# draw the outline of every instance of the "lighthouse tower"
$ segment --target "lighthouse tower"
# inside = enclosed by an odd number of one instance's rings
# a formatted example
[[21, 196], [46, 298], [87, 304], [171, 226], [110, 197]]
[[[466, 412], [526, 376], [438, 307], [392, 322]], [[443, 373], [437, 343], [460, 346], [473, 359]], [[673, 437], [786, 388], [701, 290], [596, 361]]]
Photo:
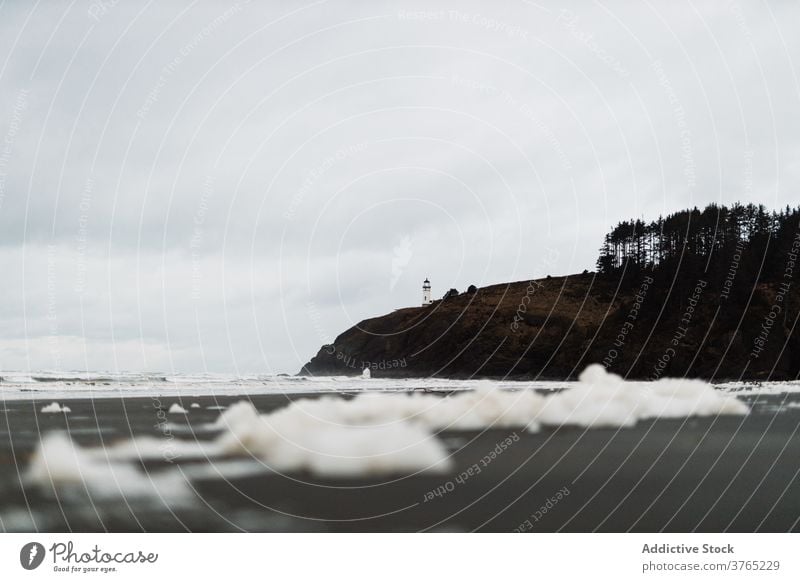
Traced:
[[426, 278], [423, 284], [422, 291], [423, 289], [423, 300], [422, 305], [424, 306], [432, 304], [431, 293], [431, 286], [430, 281]]

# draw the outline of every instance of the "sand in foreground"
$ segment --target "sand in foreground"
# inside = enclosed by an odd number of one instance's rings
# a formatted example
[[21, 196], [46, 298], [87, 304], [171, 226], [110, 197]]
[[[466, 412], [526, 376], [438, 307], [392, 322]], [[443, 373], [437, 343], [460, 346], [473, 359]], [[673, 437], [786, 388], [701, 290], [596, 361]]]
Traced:
[[[695, 418], [646, 422], [629, 429], [588, 430], [566, 427], [533, 434], [510, 430], [443, 433], [443, 438], [454, 454], [455, 468], [451, 474], [367, 479], [324, 479], [304, 474], [280, 475], [267, 470], [255, 459], [243, 458], [218, 464], [227, 476], [221, 479], [214, 464], [178, 457], [172, 462], [146, 462], [141, 468], [148, 473], [179, 470], [194, 490], [184, 499], [104, 499], [88, 496], [81, 487], [52, 489], [21, 485], [21, 478], [42, 433], [66, 429], [81, 446], [96, 446], [143, 435], [166, 437], [156, 406], [167, 408], [177, 399], [125, 398], [69, 401], [70, 415], [38, 414], [46, 400], [6, 401], [0, 420], [0, 531], [544, 531], [782, 532], [800, 530], [800, 438], [797, 434], [800, 408], [777, 410], [781, 397], [759, 398], [748, 417]], [[182, 402], [189, 415], [169, 415], [168, 432], [178, 439], [212, 439], [215, 433], [201, 429], [219, 416], [219, 408], [247, 398], [263, 413], [287, 404], [287, 395], [263, 396], [190, 397]], [[509, 438], [514, 443], [492, 457], [498, 443]], [[194, 401], [202, 407], [189, 409]]]

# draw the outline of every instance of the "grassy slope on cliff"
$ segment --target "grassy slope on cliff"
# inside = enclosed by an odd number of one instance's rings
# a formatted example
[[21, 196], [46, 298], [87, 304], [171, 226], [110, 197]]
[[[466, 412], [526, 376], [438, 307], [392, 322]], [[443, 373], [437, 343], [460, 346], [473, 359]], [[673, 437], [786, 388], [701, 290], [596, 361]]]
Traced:
[[617, 281], [588, 274], [490, 286], [428, 306], [403, 309], [362, 322], [338, 336], [333, 344], [326, 346], [302, 369], [305, 374], [356, 374], [368, 366], [376, 376], [400, 376], [572, 378], [590, 363], [605, 362], [609, 369], [630, 377], [691, 376], [719, 379], [791, 379], [798, 377], [800, 348], [794, 325], [800, 306], [796, 292], [783, 295], [781, 314], [772, 323], [762, 351], [755, 358], [753, 351], [781, 291], [776, 284], [757, 285], [748, 302], [730, 302], [720, 297], [720, 289], [710, 283], [699, 289], [697, 279], [648, 283], [649, 275], [640, 274], [621, 291]]

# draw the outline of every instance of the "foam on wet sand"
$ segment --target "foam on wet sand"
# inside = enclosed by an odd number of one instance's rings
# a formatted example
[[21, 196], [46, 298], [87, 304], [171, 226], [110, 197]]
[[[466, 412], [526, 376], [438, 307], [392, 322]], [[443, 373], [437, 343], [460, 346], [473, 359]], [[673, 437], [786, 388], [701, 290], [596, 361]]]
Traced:
[[78, 446], [65, 433], [55, 432], [43, 437], [33, 457], [25, 477], [28, 482], [39, 486], [46, 491], [59, 491], [66, 487], [102, 498], [115, 497], [131, 497], [158, 496], [180, 497], [186, 492], [186, 481], [177, 473], [164, 473], [146, 474], [125, 463], [116, 463], [107, 458], [103, 458], [97, 449], [85, 449]]
[[62, 406], [57, 402], [53, 402], [50, 404], [45, 406], [41, 409], [41, 413], [50, 414], [64, 413], [64, 414], [72, 412], [68, 406]]
[[82, 481], [90, 488], [102, 493], [124, 481], [124, 489], [139, 492], [155, 488], [142, 486], [150, 477], [118, 461], [163, 458], [166, 448], [177, 457], [253, 457], [270, 469], [282, 472], [307, 471], [318, 476], [343, 477], [441, 472], [451, 469], [451, 459], [438, 431], [478, 431], [496, 428], [515, 428], [537, 433], [543, 426], [626, 427], [645, 419], [747, 414], [747, 404], [698, 380], [666, 380], [650, 383], [630, 383], [597, 365], [587, 368], [573, 387], [545, 396], [530, 390], [504, 390], [489, 382], [480, 383], [476, 389], [445, 396], [421, 393], [363, 393], [349, 400], [331, 396], [294, 401], [270, 414], [260, 414], [252, 404], [243, 400], [225, 409], [210, 427], [220, 432], [213, 441], [204, 443], [173, 439], [167, 448], [164, 439], [149, 437], [118, 443], [106, 449], [80, 449], [64, 435], [45, 436], [29, 470], [32, 480], [41, 483], [73, 483]]

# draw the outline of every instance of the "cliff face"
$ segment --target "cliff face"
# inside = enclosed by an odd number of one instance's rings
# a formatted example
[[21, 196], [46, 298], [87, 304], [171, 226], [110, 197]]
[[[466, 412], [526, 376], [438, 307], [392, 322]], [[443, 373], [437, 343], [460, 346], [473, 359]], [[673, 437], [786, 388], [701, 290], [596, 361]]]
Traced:
[[490, 286], [424, 307], [407, 308], [359, 323], [325, 346], [303, 367], [302, 375], [356, 375], [369, 366], [374, 377], [499, 377], [555, 379], [574, 378], [589, 363], [603, 363], [610, 370], [632, 378], [653, 379], [668, 376], [685, 376], [715, 379], [795, 379], [800, 371], [800, 333], [794, 327], [800, 308], [798, 294], [775, 285], [758, 285], [748, 303], [732, 302], [702, 279], [661, 285], [644, 273], [620, 292], [618, 282], [588, 274]]

